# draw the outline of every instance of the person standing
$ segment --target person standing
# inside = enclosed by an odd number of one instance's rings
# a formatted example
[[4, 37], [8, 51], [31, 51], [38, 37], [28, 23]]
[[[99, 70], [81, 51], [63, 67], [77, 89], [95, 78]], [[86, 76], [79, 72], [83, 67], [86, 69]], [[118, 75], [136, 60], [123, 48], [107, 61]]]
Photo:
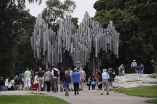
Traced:
[[80, 67], [80, 76], [81, 80], [80, 78], [80, 84], [81, 90], [83, 90], [84, 84], [86, 78], [86, 74], [82, 67]]
[[31, 87], [31, 71], [27, 68], [25, 72], [24, 73], [24, 86], [25, 90], [29, 90]]
[[89, 77], [87, 81], [88, 90], [90, 90], [91, 84], [91, 77]]
[[[106, 89], [106, 95], [109, 95], [109, 82], [108, 82], [110, 77], [108, 71], [107, 73], [107, 69], [103, 69], [102, 78], [102, 90], [105, 91]], [[102, 93], [101, 93], [102, 95], [104, 94]]]
[[98, 89], [102, 89], [102, 74], [99, 70], [97, 73], [98, 73], [98, 82], [97, 80]]
[[49, 93], [51, 85], [52, 75], [51, 71], [49, 69], [45, 72], [44, 76], [44, 80], [46, 85], [46, 89]]
[[15, 86], [14, 88], [15, 82], [13, 78], [12, 76], [9, 80], [8, 85], [8, 89], [9, 91], [14, 90]]
[[68, 94], [69, 89], [70, 79], [70, 71], [68, 70], [66, 70], [65, 73], [64, 86], [65, 92], [65, 96], [69, 96], [69, 92]]
[[44, 86], [44, 72], [40, 66], [38, 74], [39, 84], [39, 91], [42, 91]]
[[71, 67], [69, 71], [70, 73], [70, 80], [69, 87], [70, 91], [73, 91], [73, 85], [72, 80], [72, 76], [73, 70], [72, 72]]
[[59, 77], [60, 83], [59, 82], [60, 85], [60, 92], [63, 92], [64, 86], [65, 74], [65, 72], [63, 68], [60, 68], [60, 76], [59, 74], [60, 78]]
[[2, 77], [0, 77], [0, 91], [3, 91], [4, 89], [5, 81], [4, 83], [4, 78]]
[[52, 78], [50, 83], [51, 85], [50, 84], [51, 88], [50, 88], [53, 92], [54, 90], [54, 68], [53, 67], [55, 66], [51, 66], [51, 74]]
[[53, 91], [55, 92], [58, 92], [58, 83], [59, 73], [60, 73], [58, 68], [54, 67], [53, 70], [53, 89], [54, 87]]
[[77, 95], [79, 94], [79, 90], [80, 78], [80, 73], [77, 68], [75, 68], [72, 74], [72, 78], [74, 87], [74, 94]]
[[96, 81], [95, 76], [92, 76], [91, 84], [92, 88], [92, 90], [95, 90], [96, 85]]
[[24, 88], [24, 73], [20, 73], [19, 76], [19, 81], [20, 85], [19, 88], [20, 86], [19, 90], [23, 90]]
[[120, 76], [124, 76], [125, 74], [125, 68], [123, 64], [121, 64], [118, 68], [118, 75]]
[[113, 82], [116, 75], [114, 70], [110, 67], [108, 70], [109, 78], [109, 87], [113, 88], [111, 87], [113, 87]]
[[135, 70], [136, 73], [138, 73], [137, 67], [137, 63], [136, 60], [133, 60], [131, 63], [131, 69]]
[[141, 80], [140, 79], [143, 73], [144, 69], [144, 65], [141, 63], [139, 63], [137, 67], [137, 80]]
[[144, 66], [141, 62], [140, 67], [140, 75], [144, 74]]
[[39, 91], [39, 81], [38, 72], [35, 72], [35, 74], [32, 85], [32, 90], [37, 91]]
[[9, 78], [6, 78], [5, 81], [5, 89], [8, 90], [9, 82]]

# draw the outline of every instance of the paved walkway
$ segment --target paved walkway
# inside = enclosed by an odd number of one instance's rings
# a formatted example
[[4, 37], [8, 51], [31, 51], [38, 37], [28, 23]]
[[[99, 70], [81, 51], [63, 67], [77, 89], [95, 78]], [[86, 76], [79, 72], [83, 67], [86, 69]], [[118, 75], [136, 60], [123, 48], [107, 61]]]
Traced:
[[70, 92], [70, 96], [66, 97], [65, 98], [64, 93], [56, 94], [58, 95], [54, 94], [48, 94], [52, 96], [57, 96], [69, 102], [71, 103], [69, 104], [148, 104], [145, 101], [149, 100], [151, 98], [141, 97], [130, 96], [123, 94], [111, 92], [110, 95], [101, 95], [101, 91], [95, 90], [97, 91], [90, 91], [84, 90], [86, 91], [82, 91], [81, 90], [80, 95], [76, 96], [72, 93], [74, 92]]
[[[70, 94], [69, 92], [70, 96], [64, 96], [64, 93], [51, 93], [41, 92], [44, 93], [47, 95], [51, 96], [55, 96], [65, 100], [71, 104], [148, 104], [145, 101], [149, 100], [150, 98], [141, 97], [129, 96], [128, 96], [124, 94], [115, 93], [111, 92], [110, 95], [101, 95], [101, 91], [96, 90], [94, 91], [90, 91], [84, 90], [86, 91], [82, 91], [81, 90], [80, 95], [76, 96], [71, 91]], [[30, 95], [33, 93], [29, 91], [8, 91], [6, 92], [0, 92], [0, 95]]]
[[143, 74], [138, 81], [138, 78], [136, 74], [126, 74], [126, 75], [121, 77], [117, 77], [115, 78], [115, 82], [112, 84], [116, 87], [121, 87], [128, 88], [135, 87], [146, 86], [157, 85], [157, 79], [155, 78], [151, 78], [150, 75], [152, 74]]

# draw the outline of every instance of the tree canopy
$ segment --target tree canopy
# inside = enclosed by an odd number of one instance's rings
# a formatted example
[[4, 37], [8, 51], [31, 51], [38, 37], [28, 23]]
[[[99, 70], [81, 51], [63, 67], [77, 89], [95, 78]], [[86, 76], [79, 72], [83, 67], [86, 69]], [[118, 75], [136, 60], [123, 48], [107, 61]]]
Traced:
[[156, 58], [157, 54], [156, 55], [157, 48], [156, 43], [157, 45], [157, 20], [156, 22], [157, 14], [157, 1], [153, 0], [99, 0], [94, 4], [94, 9], [95, 7], [96, 11], [95, 19], [101, 23], [104, 27], [106, 27], [109, 21], [112, 19], [117, 29], [120, 33], [120, 41], [121, 39], [120, 46], [120, 61], [124, 63], [124, 62], [128, 62], [132, 60], [132, 59], [136, 59], [143, 62], [147, 64], [151, 62], [151, 60]]
[[0, 75], [13, 74], [16, 72], [15, 70], [18, 63], [20, 63], [24, 65], [30, 65], [30, 62], [32, 65], [32, 53], [30, 43], [30, 35], [32, 34], [33, 30], [33, 25], [35, 21], [35, 18], [31, 16], [28, 12], [29, 11], [24, 10], [22, 5], [24, 5], [21, 0], [21, 3], [19, 0], [19, 3], [16, 3], [15, 0], [1, 0], [0, 19], [0, 60]]
[[[0, 75], [15, 74], [17, 71], [20, 72], [26, 67], [27, 67], [31, 68], [33, 63], [33, 52], [31, 46], [30, 38], [33, 32], [35, 20], [35, 17], [31, 16], [28, 11], [25, 10], [25, 2], [27, 1], [31, 3], [32, 3], [36, 2], [40, 4], [43, 0], [1, 0], [0, 3], [0, 29], [0, 71]], [[74, 2], [70, 0], [64, 0], [66, 1], [62, 2], [59, 0], [48, 0], [47, 3], [48, 8], [45, 8], [43, 15], [45, 18], [45, 20], [49, 20], [51, 21], [46, 21], [51, 24], [51, 22], [59, 17], [63, 18], [65, 14], [72, 12], [72, 11], [75, 7], [75, 6]], [[77, 19], [75, 18], [72, 20], [76, 23], [77, 23]]]
[[66, 14], [72, 13], [75, 8], [75, 2], [70, 0], [61, 1], [59, 0], [49, 0], [46, 2], [47, 6], [44, 10], [42, 14], [45, 20], [48, 24], [51, 24], [56, 22], [58, 18], [64, 18]]

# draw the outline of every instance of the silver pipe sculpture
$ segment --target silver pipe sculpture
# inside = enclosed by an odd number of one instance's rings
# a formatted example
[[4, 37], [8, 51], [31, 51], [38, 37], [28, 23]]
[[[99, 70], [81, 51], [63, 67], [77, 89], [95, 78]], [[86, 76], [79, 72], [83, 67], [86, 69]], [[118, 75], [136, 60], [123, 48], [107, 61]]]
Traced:
[[101, 49], [107, 53], [108, 49], [112, 52], [118, 57], [119, 41], [119, 34], [116, 30], [114, 26], [112, 21], [111, 20], [106, 29], [102, 28], [100, 24], [92, 19], [90, 17], [86, 11], [84, 17], [82, 24], [81, 22], [77, 30], [72, 22], [72, 18], [71, 16], [67, 16], [63, 19], [58, 20], [57, 23], [59, 25], [59, 29], [55, 32], [51, 29], [48, 26], [44, 20], [41, 15], [39, 15], [36, 21], [33, 34], [31, 38], [31, 43], [34, 54], [34, 58], [39, 59], [41, 59], [43, 55], [44, 57], [44, 64], [47, 65], [55, 65], [59, 63], [62, 63], [63, 59], [63, 54], [66, 50], [67, 51], [69, 52], [74, 62], [75, 67], [76, 66], [81, 65], [82, 67], [85, 66], [90, 57], [90, 54], [93, 46], [95, 50], [95, 57], [98, 57], [98, 55]]

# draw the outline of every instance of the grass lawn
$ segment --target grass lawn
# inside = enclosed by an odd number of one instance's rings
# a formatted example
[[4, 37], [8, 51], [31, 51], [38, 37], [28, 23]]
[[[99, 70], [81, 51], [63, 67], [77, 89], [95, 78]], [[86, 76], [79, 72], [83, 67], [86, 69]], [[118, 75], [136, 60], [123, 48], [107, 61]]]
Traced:
[[128, 95], [135, 96], [150, 97], [157, 97], [157, 85], [155, 86], [147, 86], [143, 87], [129, 88], [122, 88], [114, 89], [114, 91], [127, 94]]
[[147, 86], [143, 87], [129, 88], [121, 88], [115, 89], [113, 90], [120, 93], [124, 93], [128, 95], [135, 96], [147, 97], [151, 97], [155, 99], [147, 102], [155, 104], [157, 104], [157, 85], [153, 86]]
[[152, 100], [146, 101], [149, 103], [157, 104], [157, 98]]
[[55, 97], [45, 96], [37, 96], [33, 95], [35, 96], [31, 95], [33, 96], [0, 96], [0, 104], [69, 104], [63, 100], [60, 99]]

